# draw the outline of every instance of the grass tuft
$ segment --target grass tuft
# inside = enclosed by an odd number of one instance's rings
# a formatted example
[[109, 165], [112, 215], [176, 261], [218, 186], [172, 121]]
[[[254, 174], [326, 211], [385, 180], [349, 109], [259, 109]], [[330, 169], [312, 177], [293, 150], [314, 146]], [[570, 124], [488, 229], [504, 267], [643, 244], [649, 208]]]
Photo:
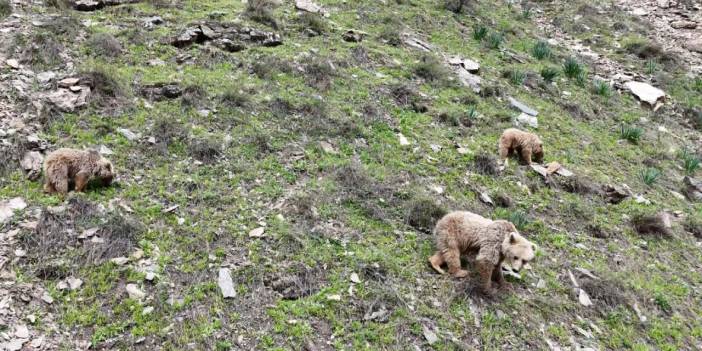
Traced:
[[695, 172], [700, 169], [701, 160], [696, 154], [692, 152], [687, 149], [684, 149], [678, 153], [683, 162], [683, 168], [687, 175], [694, 175]]
[[2, 19], [9, 16], [12, 12], [12, 7], [9, 1], [10, 0], [0, 0], [0, 19]]
[[612, 95], [612, 89], [610, 85], [607, 81], [601, 80], [596, 80], [593, 84], [593, 92], [597, 95], [607, 98], [611, 97]]
[[486, 44], [488, 48], [496, 50], [500, 48], [503, 43], [504, 39], [504, 36], [500, 33], [496, 32], [492, 32], [487, 35], [486, 40]]
[[481, 41], [485, 39], [487, 37], [488, 33], [489, 32], [487, 27], [481, 24], [477, 25], [473, 28], [473, 39], [477, 41]]
[[583, 73], [584, 70], [582, 65], [573, 57], [570, 57], [565, 60], [563, 67], [564, 75], [569, 78], [572, 79], [576, 78]]
[[627, 125], [622, 125], [620, 131], [620, 139], [626, 140], [634, 144], [638, 144], [643, 134], [643, 129], [638, 127]]
[[639, 175], [642, 181], [648, 186], [652, 186], [662, 175], [661, 171], [659, 169], [655, 168], [647, 168], [643, 170], [642, 170]]
[[430, 55], [424, 55], [414, 69], [415, 74], [436, 87], [444, 84], [448, 80], [449, 72], [445, 65], [434, 56]]
[[262, 24], [267, 25], [277, 30], [279, 28], [277, 20], [274, 16], [273, 12], [278, 3], [272, 0], [249, 0], [246, 7], [245, 14], [252, 20]]
[[548, 83], [552, 83], [558, 76], [560, 73], [558, 69], [551, 67], [544, 67], [540, 72], [541, 76], [544, 80], [544, 81]]
[[548, 59], [551, 55], [551, 51], [550, 46], [547, 42], [543, 41], [538, 41], [534, 46], [531, 51], [533, 57], [539, 60]]
[[111, 59], [116, 57], [120, 55], [123, 51], [121, 43], [113, 36], [107, 33], [98, 33], [91, 36], [87, 43], [87, 47], [90, 54], [94, 56], [106, 58]]

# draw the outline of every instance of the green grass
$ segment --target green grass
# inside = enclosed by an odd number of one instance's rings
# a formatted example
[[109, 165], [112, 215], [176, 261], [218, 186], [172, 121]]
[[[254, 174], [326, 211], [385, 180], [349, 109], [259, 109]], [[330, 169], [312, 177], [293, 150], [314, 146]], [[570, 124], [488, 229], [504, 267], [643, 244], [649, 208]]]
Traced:
[[687, 175], [693, 175], [700, 169], [701, 161], [699, 157], [693, 152], [689, 151], [689, 149], [685, 148], [679, 153], [679, 157], [683, 160], [683, 168]]
[[643, 134], [643, 129], [638, 127], [627, 125], [622, 125], [620, 128], [620, 139], [626, 140], [634, 144], [638, 144]]
[[659, 169], [653, 168], [646, 168], [640, 172], [640, 178], [644, 184], [648, 186], [652, 186], [662, 175], [661, 171]]
[[[595, 334], [586, 344], [596, 349], [695, 349], [702, 335], [698, 294], [702, 277], [693, 264], [702, 260], [695, 238], [675, 224], [672, 237], [660, 241], [638, 236], [627, 219], [639, 212], [679, 211], [691, 223], [702, 223], [702, 206], [674, 198], [669, 191], [681, 191], [685, 156], [670, 157], [667, 150], [695, 147], [700, 133], [679, 121], [641, 107], [628, 93], [607, 101], [597, 94], [584, 66], [576, 61], [578, 73], [568, 76], [562, 59], [574, 55], [567, 46], [547, 46], [540, 42], [547, 36], [534, 21], [525, 20], [521, 8], [501, 2], [466, 2], [459, 14], [447, 10], [441, 2], [425, 0], [397, 1], [317, 2], [330, 12], [327, 16], [304, 14], [288, 3], [263, 2], [260, 12], [255, 2], [208, 0], [165, 6], [167, 2], [149, 1], [106, 7], [95, 12], [59, 11], [36, 4], [30, 9], [51, 18], [70, 17], [78, 24], [71, 35], [52, 31], [36, 43], [61, 54], [49, 61], [36, 56], [36, 71], [65, 72], [63, 54], [79, 64], [76, 71], [101, 69], [116, 81], [124, 101], [105, 100], [70, 114], [58, 114], [37, 132], [52, 148], [108, 146], [119, 177], [115, 185], [69, 196], [85, 199], [108, 212], [89, 224], [102, 227], [118, 211], [144, 226], [124, 257], [141, 248], [144, 257], [121, 266], [110, 263], [72, 264], [86, 244], [60, 245], [55, 258], [44, 254], [39, 262], [16, 258], [7, 263], [20, 282], [45, 287], [56, 300], [53, 304], [16, 305], [41, 317], [35, 333], [46, 323], [56, 327], [55, 337], [90, 341], [93, 349], [150, 347], [169, 350], [226, 350], [349, 349], [370, 350], [426, 348], [439, 349], [548, 349], [545, 337], [566, 348], [583, 337], [575, 327]], [[434, 273], [425, 262], [436, 249], [431, 224], [447, 209], [474, 211], [492, 219], [506, 218], [539, 247], [538, 256], [521, 279], [508, 278], [516, 288], [489, 302], [472, 294], [473, 279], [457, 280]], [[544, 142], [546, 162], [557, 161], [577, 175], [577, 179], [554, 175], [546, 179], [514, 159], [504, 171], [497, 172], [497, 139], [517, 114], [505, 101], [509, 95], [539, 111], [539, 128], [534, 130]], [[578, 39], [591, 41], [593, 50], [626, 66], [644, 68], [642, 59], [616, 50], [630, 32], [649, 35], [616, 6], [594, 23], [584, 0], [577, 0], [569, 6], [528, 14], [552, 20], [553, 12], [566, 11], [561, 23], [568, 32], [576, 11], [592, 31], [578, 34]], [[268, 48], [246, 40], [243, 51], [229, 53], [210, 41], [176, 49], [168, 41], [194, 22], [221, 21], [281, 34], [284, 45]], [[42, 207], [67, 205], [60, 197], [42, 194], [40, 182], [30, 181], [0, 155], [0, 169], [9, 168], [0, 185], [0, 199], [23, 196], [30, 209], [16, 215], [2, 231], [19, 229], [17, 237], [37, 235], [16, 224], [36, 221]], [[600, 299], [587, 308], [579, 304], [563, 266], [585, 268], [604, 279], [616, 280], [631, 302], [611, 307]], [[683, 68], [670, 72], [667, 104], [700, 105], [694, 79]], [[470, 57], [481, 64], [482, 93], [476, 93], [459, 84], [445, 57]], [[68, 292], [55, 289], [61, 278], [37, 276], [37, 266], [56, 260], [66, 262], [66, 271], [84, 281], [82, 289]], [[616, 205], [595, 194], [606, 184], [626, 185], [652, 201], [649, 206], [627, 199]], [[152, 101], [140, 95], [141, 86], [172, 81], [188, 91], [182, 97]], [[98, 33], [108, 33], [122, 44], [121, 56], [111, 58], [95, 54], [90, 41]], [[229, 266], [238, 296], [224, 300], [217, 285], [217, 270]], [[675, 132], [644, 135], [638, 123], [644, 117]], [[405, 32], [432, 45], [432, 55], [403, 43]], [[141, 28], [144, 14], [160, 14], [167, 22], [149, 31]], [[134, 283], [148, 295], [142, 302], [128, 298], [123, 286]], [[344, 42], [340, 35], [349, 28], [367, 33], [361, 43]], [[526, 72], [540, 72], [545, 84], [523, 86]], [[429, 323], [441, 340], [427, 346], [422, 329]], [[652, 166], [666, 173], [647, 186], [643, 174]], [[140, 134], [140, 140], [128, 141], [116, 130], [123, 127]], [[56, 229], [56, 235], [83, 233], [80, 226]], [[650, 321], [642, 325], [631, 306], [634, 301]], [[615, 35], [610, 16], [630, 26]], [[49, 30], [36, 27], [17, 50], [28, 48], [29, 38]], [[156, 271], [154, 282], [145, 281], [145, 265]], [[248, 237], [252, 229], [265, 226], [263, 238]], [[31, 85], [31, 91], [46, 93], [54, 86]], [[496, 206], [483, 204], [478, 194], [489, 194]], [[149, 64], [155, 57], [168, 63], [162, 67]], [[2, 73], [14, 80], [16, 72], [5, 67]], [[411, 144], [400, 145], [400, 132]], [[350, 281], [355, 272], [361, 283]], [[535, 288], [542, 279], [547, 288]], [[20, 6], [14, 11], [29, 16]]]
[[9, 0], [0, 0], [0, 19], [2, 19], [12, 14], [12, 7]]
[[568, 57], [565, 61], [563, 65], [563, 71], [565, 76], [571, 79], [577, 79], [584, 71], [582, 64], [572, 57]]
[[551, 67], [545, 67], [541, 69], [540, 74], [542, 78], [543, 78], [545, 82], [550, 83], [552, 82], [559, 76], [560, 72], [558, 69]]
[[550, 46], [547, 42], [543, 41], [538, 41], [533, 47], [531, 51], [532, 56], [538, 60], [543, 60], [548, 58], [551, 57], [551, 50]]
[[596, 80], [593, 84], [593, 92], [597, 95], [601, 96], [605, 98], [610, 98], [612, 95], [612, 89], [609, 83], [609, 82], [602, 80]]

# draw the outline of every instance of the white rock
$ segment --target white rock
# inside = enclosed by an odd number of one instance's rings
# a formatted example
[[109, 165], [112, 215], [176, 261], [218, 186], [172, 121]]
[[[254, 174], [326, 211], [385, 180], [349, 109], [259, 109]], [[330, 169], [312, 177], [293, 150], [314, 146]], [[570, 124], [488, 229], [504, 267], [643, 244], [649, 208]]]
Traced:
[[150, 306], [146, 306], [142, 311], [142, 316], [145, 316], [150, 314], [154, 311], [154, 307]]
[[544, 289], [546, 287], [546, 283], [543, 279], [539, 279], [539, 280], [536, 285], [536, 288], [539, 289]]
[[140, 290], [136, 284], [127, 284], [125, 288], [126, 291], [131, 299], [134, 299], [139, 300], [145, 297], [147, 295], [142, 291]]
[[328, 295], [326, 296], [327, 300], [334, 301], [341, 301], [341, 296], [337, 294], [331, 294], [333, 295]]
[[480, 76], [471, 73], [464, 69], [454, 69], [455, 72], [460, 82], [465, 86], [469, 88], [476, 93], [480, 93], [481, 89], [482, 80]]
[[27, 340], [19, 339], [14, 339], [12, 340], [7, 342], [3, 344], [0, 344], [0, 346], [3, 346], [2, 350], [13, 351], [17, 351], [21, 350], [23, 345]]
[[531, 116], [538, 116], [538, 111], [537, 111], [523, 103], [511, 97], [508, 97], [508, 101], [510, 102], [511, 106]]
[[522, 113], [516, 118], [515, 123], [518, 126], [528, 126], [534, 128], [538, 128], [538, 121], [537, 117], [529, 115], [525, 113]]
[[658, 101], [665, 98], [666, 95], [665, 92], [646, 83], [633, 81], [625, 83], [625, 87], [630, 90], [632, 94], [636, 96], [641, 101], [645, 102], [651, 106], [655, 106]]
[[586, 292], [582, 289], [579, 289], [578, 298], [580, 304], [587, 307], [592, 305], [592, 302], [590, 298]]
[[312, 13], [316, 13], [321, 14], [326, 16], [326, 12], [322, 7], [310, 0], [295, 0], [295, 7], [300, 10]]
[[117, 257], [112, 259], [109, 261], [119, 266], [125, 265], [129, 260], [127, 257]]
[[35, 349], [40, 349], [42, 346], [44, 341], [44, 337], [42, 336], [38, 336], [40, 337], [35, 338], [30, 342], [30, 346]]
[[47, 83], [54, 79], [56, 77], [56, 73], [55, 73], [51, 71], [46, 71], [48, 72], [42, 72], [38, 74], [37, 75], [37, 81], [41, 83]]
[[264, 227], [259, 227], [254, 229], [249, 232], [249, 237], [256, 238], [261, 237], [264, 235], [265, 229]]
[[41, 297], [42, 301], [43, 301], [48, 304], [52, 304], [54, 301], [54, 299], [50, 296], [48, 292], [44, 292]]
[[224, 298], [231, 298], [236, 297], [236, 292], [230, 273], [230, 269], [226, 268], [220, 268], [218, 275], [218, 284]]
[[448, 60], [449, 65], [459, 66], [471, 73], [476, 73], [479, 71], [480, 67], [479, 63], [470, 59], [468, 59], [457, 57], [453, 57]]
[[12, 199], [0, 202], [0, 224], [4, 223], [13, 216], [15, 211], [20, 211], [26, 208], [27, 206], [26, 202], [20, 197], [17, 197]]
[[15, 59], [8, 59], [7, 61], [6, 59], [6, 64], [10, 67], [14, 69], [18, 69], [20, 67], [19, 62]]
[[357, 284], [361, 282], [361, 281], [357, 273], [356, 274], [355, 272], [350, 275], [350, 281]]
[[26, 325], [20, 324], [22, 325], [17, 325], [15, 328], [15, 337], [23, 339], [25, 339], [29, 338], [30, 334], [28, 329]]
[[105, 145], [101, 145], [99, 149], [99, 153], [103, 155], [113, 155], [114, 153], [113, 151], [106, 146]]
[[74, 290], [78, 289], [82, 286], [83, 282], [81, 279], [73, 277], [69, 277], [67, 280], [68, 285], [70, 289], [70, 290]]
[[642, 195], [637, 194], [634, 198], [635, 202], [639, 204], [651, 205], [651, 201], [647, 199]]
[[431, 190], [440, 195], [444, 193], [444, 191], [445, 191], [443, 187], [439, 185], [432, 185], [430, 188]]
[[138, 139], [138, 135], [128, 129], [124, 128], [119, 128], [116, 130], [126, 138], [131, 141]]
[[479, 195], [479, 199], [484, 203], [495, 206], [494, 205], [494, 203], [490, 196], [486, 193], [485, 192], [481, 192]]
[[401, 133], [398, 133], [399, 142], [401, 146], [406, 146], [410, 145], [410, 143], [408, 139]]
[[438, 336], [428, 327], [427, 326], [423, 326], [423, 332], [424, 336], [427, 341], [427, 343], [431, 345], [435, 343], [439, 340]]
[[84, 239], [92, 237], [101, 229], [98, 227], [94, 227], [85, 230], [77, 237], [80, 239]]
[[150, 271], [146, 273], [145, 278], [145, 279], [149, 281], [153, 281], [155, 278], [155, 273], [151, 271]]
[[320, 146], [324, 152], [331, 154], [338, 154], [338, 152], [331, 143], [330, 143], [326, 141], [320, 141]]
[[26, 251], [22, 249], [16, 249], [14, 252], [15, 256], [18, 257], [22, 257], [26, 256]]

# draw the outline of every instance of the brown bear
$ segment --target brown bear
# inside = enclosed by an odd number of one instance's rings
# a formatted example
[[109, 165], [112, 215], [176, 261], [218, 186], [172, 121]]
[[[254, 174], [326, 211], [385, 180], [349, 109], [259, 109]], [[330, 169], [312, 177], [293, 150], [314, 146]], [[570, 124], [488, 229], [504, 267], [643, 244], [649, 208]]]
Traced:
[[114, 177], [113, 167], [110, 161], [100, 155], [99, 151], [91, 150], [82, 150], [63, 148], [50, 153], [46, 158], [44, 162], [44, 172], [45, 178], [44, 191], [48, 193], [59, 193], [64, 194], [68, 193], [70, 184], [74, 185], [75, 191], [80, 192], [84, 191], [88, 183], [92, 179], [99, 179], [105, 186], [110, 185]]
[[514, 128], [509, 128], [504, 131], [501, 136], [499, 142], [499, 152], [501, 161], [505, 164], [500, 168], [506, 168], [508, 164], [508, 157], [514, 153], [518, 153], [522, 161], [528, 165], [531, 165], [532, 161], [539, 163], [543, 162], [543, 143], [537, 135], [529, 132], [525, 132]]
[[501, 270], [502, 262], [506, 260], [511, 267], [512, 271], [517, 272], [535, 257], [536, 245], [520, 235], [513, 224], [504, 220], [493, 221], [477, 214], [465, 211], [456, 211], [448, 214], [438, 221], [433, 232], [436, 237], [437, 252], [429, 258], [429, 262], [434, 269], [441, 274], [445, 273], [441, 266], [447, 264], [449, 274], [459, 278], [466, 277], [469, 272], [461, 268], [461, 255], [471, 252], [477, 252], [475, 263], [480, 277], [480, 286], [485, 293], [493, 295], [496, 291], [492, 283], [493, 279], [501, 287], [508, 287]]

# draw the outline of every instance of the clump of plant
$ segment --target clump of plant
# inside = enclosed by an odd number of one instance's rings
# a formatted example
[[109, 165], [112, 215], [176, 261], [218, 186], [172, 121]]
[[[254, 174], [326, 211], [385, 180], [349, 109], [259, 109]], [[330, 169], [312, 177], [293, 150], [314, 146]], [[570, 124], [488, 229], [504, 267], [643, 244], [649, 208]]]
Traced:
[[601, 80], [596, 80], [593, 84], [593, 92], [598, 95], [607, 98], [611, 97], [612, 93], [612, 90], [610, 85], [607, 81]]
[[683, 161], [683, 167], [687, 175], [693, 175], [700, 167], [701, 161], [699, 157], [695, 153], [691, 152], [687, 149], [683, 149], [679, 154], [680, 159]]
[[414, 67], [414, 71], [416, 75], [424, 79], [433, 85], [440, 85], [444, 83], [448, 80], [449, 73], [447, 69], [435, 56], [430, 55], [426, 55], [421, 58], [419, 63]]
[[643, 129], [634, 126], [628, 125], [622, 125], [620, 131], [620, 139], [626, 140], [634, 144], [638, 144], [643, 134]]
[[571, 79], [575, 79], [584, 72], [583, 66], [578, 61], [578, 60], [572, 57], [570, 57], [565, 60], [563, 67], [563, 71], [565, 76]]
[[485, 41], [488, 48], [493, 49], [499, 49], [501, 46], [504, 40], [504, 38], [502, 34], [497, 32], [492, 32], [487, 35], [487, 36]]
[[304, 12], [299, 17], [299, 21], [303, 29], [309, 30], [313, 32], [318, 35], [320, 35], [328, 31], [328, 27], [327, 23], [321, 15], [312, 13]]
[[477, 41], [481, 41], [485, 39], [489, 32], [487, 27], [481, 24], [477, 25], [473, 28], [473, 39]]
[[558, 76], [561, 73], [556, 68], [550, 67], [544, 67], [540, 72], [541, 76], [544, 80], [545, 82], [550, 83], [554, 81]]
[[273, 11], [277, 5], [275, 1], [271, 0], [249, 0], [246, 7], [245, 14], [252, 20], [269, 26], [275, 29], [278, 29], [278, 23], [274, 16]]
[[9, 1], [10, 0], [0, 0], [0, 19], [2, 19], [8, 16], [12, 13], [12, 7]]
[[656, 168], [646, 168], [640, 172], [640, 177], [643, 182], [648, 186], [652, 186], [661, 176], [662, 175], [661, 171]]
[[550, 57], [551, 55], [551, 50], [550, 46], [547, 42], [543, 41], [538, 41], [534, 46], [531, 51], [533, 57], [539, 60], [542, 60]]

